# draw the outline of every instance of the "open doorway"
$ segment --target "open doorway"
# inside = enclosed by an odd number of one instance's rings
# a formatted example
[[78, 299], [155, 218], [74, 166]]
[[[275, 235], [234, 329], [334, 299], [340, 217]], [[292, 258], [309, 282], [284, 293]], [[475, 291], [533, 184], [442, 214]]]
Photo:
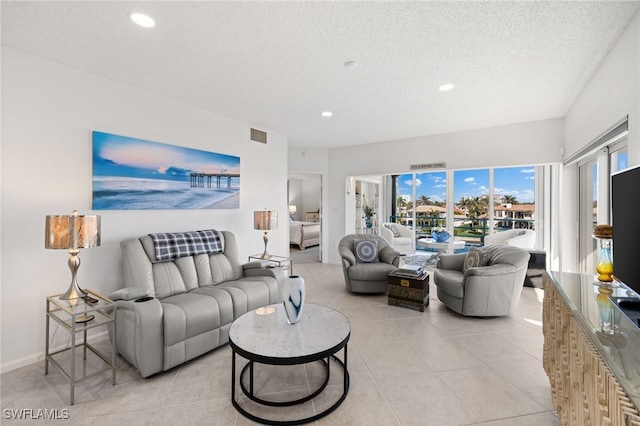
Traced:
[[310, 263], [318, 263], [322, 262], [322, 209], [322, 175], [318, 173], [290, 173], [288, 183], [288, 198], [290, 231], [289, 235], [290, 245], [290, 254], [295, 264]]

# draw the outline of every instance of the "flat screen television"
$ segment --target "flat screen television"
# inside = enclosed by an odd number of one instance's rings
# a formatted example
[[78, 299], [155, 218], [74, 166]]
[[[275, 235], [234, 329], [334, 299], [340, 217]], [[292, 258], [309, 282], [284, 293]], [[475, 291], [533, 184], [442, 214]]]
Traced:
[[632, 289], [640, 296], [640, 166], [621, 171], [612, 175], [611, 180], [612, 210], [614, 277]]

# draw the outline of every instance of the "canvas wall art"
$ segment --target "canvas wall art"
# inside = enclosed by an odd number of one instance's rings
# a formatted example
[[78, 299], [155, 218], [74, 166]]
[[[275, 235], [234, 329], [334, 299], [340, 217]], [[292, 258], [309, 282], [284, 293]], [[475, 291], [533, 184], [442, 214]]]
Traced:
[[228, 209], [239, 208], [240, 174], [240, 157], [211, 152], [94, 131], [93, 136], [93, 210], [168, 209]]

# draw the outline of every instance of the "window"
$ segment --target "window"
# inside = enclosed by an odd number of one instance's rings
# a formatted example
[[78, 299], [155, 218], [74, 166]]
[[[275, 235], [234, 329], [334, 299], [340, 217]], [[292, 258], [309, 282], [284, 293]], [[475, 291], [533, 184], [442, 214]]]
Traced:
[[535, 229], [535, 166], [524, 166], [522, 167], [500, 168], [494, 169], [494, 229], [497, 231], [509, 229]]
[[457, 238], [462, 239], [469, 243], [480, 245], [489, 229], [490, 211], [490, 169], [479, 169], [477, 170], [462, 170], [454, 171], [453, 176], [453, 183], [454, 199], [456, 203], [454, 213], [454, 234]]
[[[536, 166], [520, 166], [518, 167], [477, 169], [403, 174], [395, 178], [396, 186], [395, 215], [390, 219], [413, 228], [417, 239], [429, 236], [433, 226], [453, 227], [454, 236], [468, 244], [483, 245], [484, 236], [493, 230], [498, 231], [517, 228], [522, 229], [535, 229], [535, 186]], [[451, 182], [447, 181], [447, 176], [451, 177]], [[452, 198], [448, 201], [447, 194]]]
[[601, 148], [579, 162], [579, 270], [583, 273], [592, 273], [595, 269], [596, 252], [597, 248], [596, 242], [592, 235], [594, 227], [598, 224], [610, 223], [611, 214], [610, 197], [610, 175], [628, 167], [627, 132], [625, 131], [611, 140], [604, 142]]

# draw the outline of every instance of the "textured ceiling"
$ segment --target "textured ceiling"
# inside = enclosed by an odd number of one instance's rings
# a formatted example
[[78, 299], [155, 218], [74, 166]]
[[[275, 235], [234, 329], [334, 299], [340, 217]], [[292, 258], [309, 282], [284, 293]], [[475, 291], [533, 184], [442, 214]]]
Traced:
[[[638, 9], [639, 1], [611, 2], [230, 2], [145, 1], [139, 2], [2, 2], [2, 43], [49, 59], [231, 117], [286, 134], [292, 147], [329, 147], [390, 140], [564, 116]], [[152, 29], [137, 28], [128, 18], [129, 11], [141, 11], [155, 18], [157, 25]], [[438, 91], [439, 84], [454, 82], [457, 88], [445, 93]], [[354, 60], [359, 66], [351, 71], [343, 63]], [[329, 109], [334, 117], [324, 119], [320, 114]]]

